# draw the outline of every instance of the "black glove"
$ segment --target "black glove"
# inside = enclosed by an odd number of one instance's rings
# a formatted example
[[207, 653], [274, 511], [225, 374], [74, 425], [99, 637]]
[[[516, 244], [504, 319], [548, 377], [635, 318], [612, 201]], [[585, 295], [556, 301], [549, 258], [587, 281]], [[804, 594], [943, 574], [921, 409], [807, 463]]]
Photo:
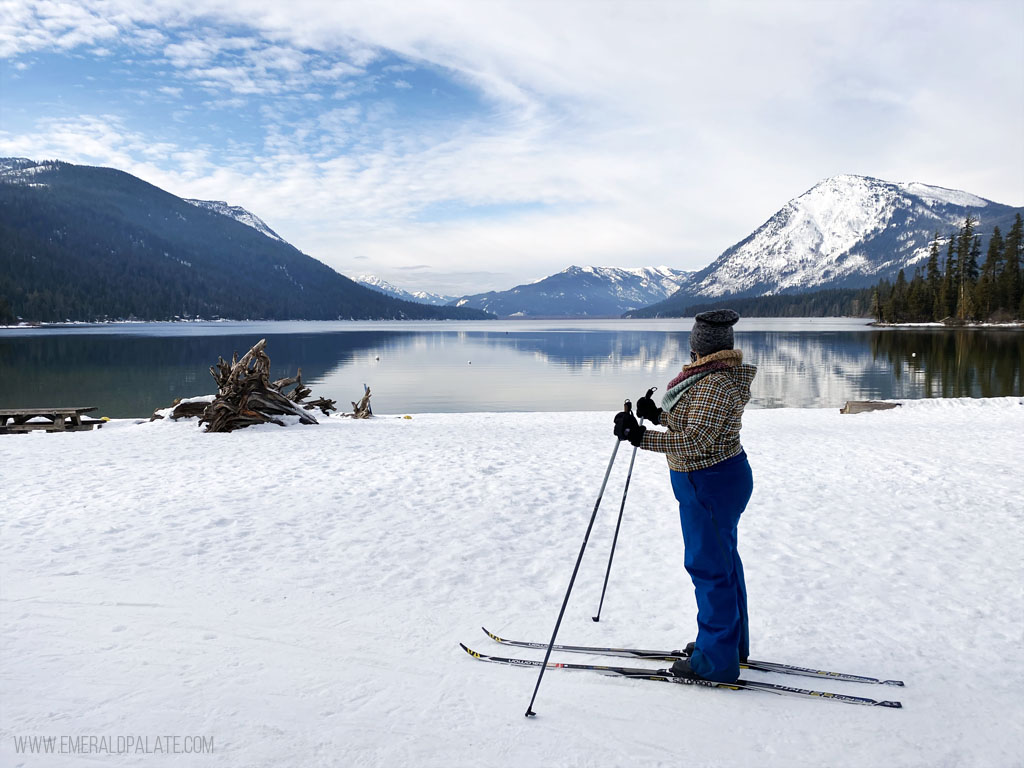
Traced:
[[646, 427], [640, 426], [631, 413], [623, 411], [616, 414], [614, 421], [615, 424], [614, 431], [615, 436], [622, 440], [627, 440], [633, 445], [639, 447], [642, 441], [643, 436], [646, 431]]
[[658, 426], [661, 422], [662, 409], [656, 406], [651, 396], [653, 389], [648, 391], [648, 394], [638, 400], [636, 404], [636, 412], [639, 417], [652, 423]]

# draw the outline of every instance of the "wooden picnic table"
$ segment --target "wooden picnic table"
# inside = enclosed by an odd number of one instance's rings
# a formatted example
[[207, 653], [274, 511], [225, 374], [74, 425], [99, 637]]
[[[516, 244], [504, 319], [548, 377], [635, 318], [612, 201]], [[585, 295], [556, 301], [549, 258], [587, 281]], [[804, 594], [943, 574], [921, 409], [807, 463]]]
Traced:
[[50, 407], [48, 408], [0, 408], [0, 434], [27, 432], [40, 429], [48, 432], [69, 431], [83, 431], [101, 427], [104, 422], [99, 419], [83, 419], [83, 415], [96, 410], [96, 407]]

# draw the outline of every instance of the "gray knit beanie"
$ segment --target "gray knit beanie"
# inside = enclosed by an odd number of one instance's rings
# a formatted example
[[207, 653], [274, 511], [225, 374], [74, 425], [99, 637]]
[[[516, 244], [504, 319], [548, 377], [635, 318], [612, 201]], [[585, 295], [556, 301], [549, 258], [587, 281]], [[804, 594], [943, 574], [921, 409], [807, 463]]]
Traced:
[[729, 309], [720, 309], [701, 313], [695, 316], [695, 323], [690, 335], [690, 348], [701, 357], [723, 350], [732, 349], [734, 345], [734, 339], [732, 326], [739, 320], [739, 313]]

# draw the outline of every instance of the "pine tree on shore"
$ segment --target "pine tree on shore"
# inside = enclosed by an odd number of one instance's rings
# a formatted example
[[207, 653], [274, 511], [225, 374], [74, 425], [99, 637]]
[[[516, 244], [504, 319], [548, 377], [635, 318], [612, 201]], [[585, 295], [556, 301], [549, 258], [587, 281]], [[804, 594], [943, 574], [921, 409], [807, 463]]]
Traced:
[[939, 265], [939, 234], [936, 230], [930, 247], [927, 265], [926, 280], [929, 300], [928, 311], [930, 320], [941, 319], [939, 305], [941, 290], [942, 276]]
[[17, 320], [10, 304], [4, 296], [0, 296], [0, 325], [12, 324]]
[[956, 237], [951, 235], [948, 242], [942, 283], [940, 293], [940, 311], [936, 313], [936, 320], [942, 320], [955, 315], [956, 309], [956, 277], [957, 271], [955, 249]]
[[976, 303], [980, 318], [984, 320], [989, 319], [1000, 305], [997, 287], [997, 279], [1001, 273], [1004, 243], [999, 227], [996, 226], [990, 239], [985, 260], [976, 289]]
[[887, 322], [897, 323], [905, 321], [908, 307], [908, 287], [904, 270], [900, 269], [898, 273], [896, 281], [885, 308], [885, 314]]
[[1024, 250], [1024, 227], [1020, 214], [1016, 215], [1015, 221], [1007, 235], [1004, 247], [1004, 263], [999, 282], [1001, 306], [1006, 307], [1009, 312], [1015, 314], [1018, 319], [1024, 319], [1024, 292], [1021, 287], [1024, 282], [1021, 273], [1021, 257]]
[[939, 265], [940, 238], [936, 231], [930, 246], [926, 264], [917, 267], [909, 284], [902, 269], [894, 285], [883, 278], [871, 291], [871, 314], [878, 319], [891, 322], [941, 321], [954, 318], [961, 322], [1018, 319], [1024, 321], [1024, 224], [1021, 214], [1017, 214], [1014, 223], [1005, 237], [999, 227], [994, 227], [988, 240], [984, 263], [979, 266], [985, 243], [981, 235], [976, 233], [979, 220], [969, 215], [963, 225], [948, 237], [943, 271]]
[[978, 222], [969, 215], [966, 219], [957, 239], [957, 298], [956, 315], [959, 320], [963, 321], [973, 319], [974, 314], [973, 297], [974, 284], [977, 279], [977, 257], [975, 251], [974, 225]]
[[931, 319], [931, 303], [929, 299], [928, 287], [920, 267], [918, 267], [909, 285], [908, 292], [908, 314], [907, 319], [912, 322], [925, 322]]
[[876, 322], [883, 322], [882, 309], [882, 305], [880, 299], [878, 286], [876, 286], [872, 292], [869, 312]]

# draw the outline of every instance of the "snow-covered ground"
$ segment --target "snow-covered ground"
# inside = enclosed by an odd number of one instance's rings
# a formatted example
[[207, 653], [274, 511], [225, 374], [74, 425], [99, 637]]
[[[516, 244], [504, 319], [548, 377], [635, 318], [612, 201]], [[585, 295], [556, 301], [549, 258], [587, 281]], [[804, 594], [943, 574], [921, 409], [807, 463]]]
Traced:
[[[226, 435], [204, 434], [193, 422], [113, 423], [94, 433], [0, 436], [0, 479], [3, 489], [0, 579], [0, 761], [1, 765], [434, 766], [1014, 766], [1024, 762], [1024, 668], [1019, 662], [1024, 634], [1024, 488], [1024, 401], [1008, 399], [907, 401], [901, 409], [848, 416], [829, 410], [760, 410], [745, 414], [744, 440], [755, 474], [755, 493], [739, 530], [749, 589], [754, 657], [906, 680], [906, 689], [818, 682], [819, 688], [904, 701], [900, 711], [551, 671], [543, 680], [533, 721], [523, 717], [536, 672], [476, 662], [457, 647], [461, 640], [482, 651], [501, 651], [478, 629], [482, 625], [508, 638], [548, 639], [614, 442], [609, 413], [413, 415], [352, 422], [333, 418], [316, 427], [263, 427]], [[592, 623], [629, 454], [622, 450], [559, 636], [562, 642], [678, 647], [695, 636], [693, 593], [683, 569], [681, 536], [663, 457], [639, 454], [601, 624]], [[213, 739], [214, 755], [16, 755], [16, 736], [108, 737], [202, 736]]]

